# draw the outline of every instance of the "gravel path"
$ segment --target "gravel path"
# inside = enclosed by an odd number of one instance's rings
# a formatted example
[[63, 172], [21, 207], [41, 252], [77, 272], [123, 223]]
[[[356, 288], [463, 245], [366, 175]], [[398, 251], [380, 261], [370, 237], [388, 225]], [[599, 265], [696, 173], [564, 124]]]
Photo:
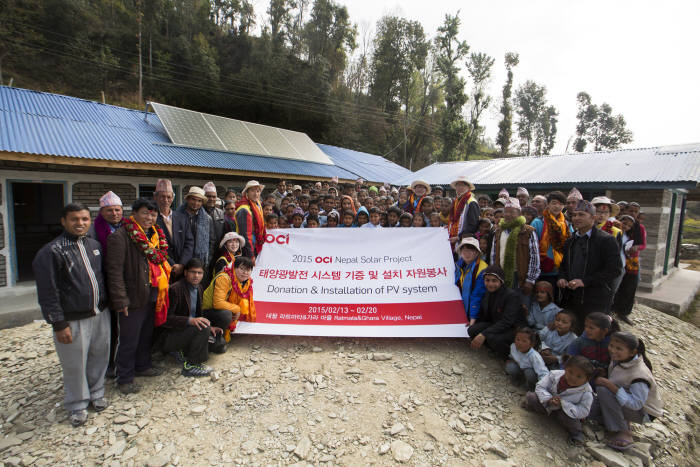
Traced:
[[461, 339], [367, 339], [249, 336], [237, 336], [226, 354], [213, 356], [208, 363], [217, 370], [210, 379], [184, 379], [173, 359], [165, 359], [166, 375], [141, 381], [142, 393], [126, 397], [119, 394], [110, 380], [107, 388], [112, 406], [100, 414], [91, 413], [87, 425], [73, 430], [61, 405], [63, 395], [60, 368], [50, 335], [50, 327], [41, 323], [0, 331], [0, 410], [0, 459], [7, 465], [284, 465], [387, 465], [403, 462], [413, 465], [600, 465], [696, 465], [700, 415], [700, 331], [692, 325], [642, 306], [632, 315], [637, 324], [631, 331], [645, 337], [668, 414], [654, 423], [635, 427], [638, 449], [623, 456], [602, 448], [600, 426], [586, 425], [587, 447], [569, 448], [564, 431], [546, 419], [518, 407], [525, 390], [510, 385], [500, 362], [485, 351], [471, 351]]

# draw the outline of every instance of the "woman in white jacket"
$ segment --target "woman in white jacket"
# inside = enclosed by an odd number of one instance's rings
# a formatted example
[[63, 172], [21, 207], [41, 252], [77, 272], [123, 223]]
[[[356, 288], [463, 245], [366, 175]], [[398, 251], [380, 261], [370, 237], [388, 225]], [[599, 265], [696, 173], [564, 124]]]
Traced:
[[564, 370], [554, 370], [538, 381], [535, 392], [528, 392], [522, 407], [535, 412], [555, 416], [568, 432], [570, 444], [578, 445], [582, 444], [584, 439], [581, 429], [581, 420], [588, 416], [594, 399], [592, 389], [588, 382], [594, 373], [594, 367], [584, 356], [575, 356], [567, 360], [564, 366]]

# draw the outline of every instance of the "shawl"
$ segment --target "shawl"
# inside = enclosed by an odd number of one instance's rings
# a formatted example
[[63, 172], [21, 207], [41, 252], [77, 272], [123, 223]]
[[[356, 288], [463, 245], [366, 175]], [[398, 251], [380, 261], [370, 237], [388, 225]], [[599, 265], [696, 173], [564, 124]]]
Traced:
[[[232, 265], [223, 269], [229, 276], [232, 288], [231, 289], [230, 294], [234, 294], [239, 298], [238, 305], [240, 308], [240, 317], [243, 321], [252, 322], [256, 322], [256, 309], [253, 297], [252, 278], [247, 281], [244, 285], [239, 281], [235, 274], [235, 270], [232, 263]], [[232, 322], [230, 330], [235, 329], [236, 322]]]
[[356, 215], [357, 214], [357, 210], [356, 210], [354, 201], [351, 196], [345, 195], [343, 196], [342, 196], [340, 201], [341, 211], [342, 209], [342, 203], [343, 199], [349, 199], [351, 204], [351, 209], [353, 213], [353, 215]]
[[[542, 234], [539, 246], [540, 254], [540, 260], [543, 267], [543, 272], [550, 272], [554, 269], [559, 267], [563, 258], [564, 248], [564, 244], [570, 235], [567, 223], [564, 216], [561, 212], [556, 217], [545, 209], [542, 216], [543, 224]], [[552, 263], [548, 256], [548, 251], [550, 246], [552, 247], [553, 263], [553, 267], [546, 271], [547, 267], [545, 265]]]
[[105, 220], [99, 213], [94, 222], [94, 227], [97, 238], [102, 247], [102, 251], [104, 255], [106, 255], [107, 243], [107, 237], [122, 225], [121, 221], [115, 226], [113, 226]]
[[614, 236], [613, 229], [614, 225], [612, 221], [608, 220], [598, 225], [598, 226], [600, 230], [604, 231], [609, 234]]
[[155, 326], [159, 326], [166, 322], [169, 303], [169, 297], [168, 293], [171, 268], [167, 260], [167, 244], [164, 233], [160, 227], [154, 224], [154, 233], [149, 240], [141, 227], [132, 216], [122, 222], [130, 238], [139, 248], [147, 259], [149, 267], [149, 278], [151, 287], [156, 287], [158, 290], [155, 310]]
[[245, 209], [249, 211], [252, 219], [252, 239], [251, 244], [255, 256], [259, 255], [265, 241], [266, 229], [265, 230], [264, 218], [260, 202], [252, 202], [247, 196], [243, 196], [236, 204], [236, 213], [241, 208]]
[[503, 218], [499, 223], [499, 225], [501, 232], [508, 230], [509, 234], [506, 244], [506, 249], [504, 257], [504, 264], [500, 265], [503, 267], [505, 278], [505, 284], [509, 287], [513, 287], [514, 273], [516, 269], [516, 249], [518, 236], [521, 230], [522, 226], [526, 224], [526, 219], [522, 216], [520, 216], [510, 222], [506, 222]]
[[420, 212], [420, 208], [423, 200], [425, 196], [418, 198], [416, 198], [415, 194], [411, 193], [407, 201], [404, 205], [402, 209], [406, 212], [413, 214], [416, 212]]
[[455, 199], [452, 204], [452, 207], [449, 214], [449, 225], [448, 229], [450, 237], [455, 237], [459, 234], [460, 220], [465, 207], [469, 201], [472, 195], [470, 190], [468, 190], [461, 196]]

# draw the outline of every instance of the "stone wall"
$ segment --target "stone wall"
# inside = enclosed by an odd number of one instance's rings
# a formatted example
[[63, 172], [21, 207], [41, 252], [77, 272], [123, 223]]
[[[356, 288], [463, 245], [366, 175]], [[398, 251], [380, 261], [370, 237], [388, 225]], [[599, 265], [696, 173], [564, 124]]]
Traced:
[[81, 182], [73, 184], [72, 195], [72, 201], [78, 203], [83, 203], [92, 208], [99, 207], [99, 198], [109, 191], [116, 193], [121, 199], [124, 207], [128, 207], [132, 205], [136, 198], [136, 189], [133, 185], [122, 183], [106, 183]]
[[[647, 247], [642, 253], [640, 258], [641, 270], [639, 289], [650, 291], [664, 277], [663, 270], [666, 251], [671, 206], [673, 193], [668, 190], [649, 190], [608, 190], [607, 195], [616, 201], [638, 202], [644, 215], [643, 225], [645, 226], [647, 234]], [[670, 249], [668, 268], [670, 272], [673, 264], [679, 226], [682, 197], [678, 194], [673, 226], [673, 236]]]

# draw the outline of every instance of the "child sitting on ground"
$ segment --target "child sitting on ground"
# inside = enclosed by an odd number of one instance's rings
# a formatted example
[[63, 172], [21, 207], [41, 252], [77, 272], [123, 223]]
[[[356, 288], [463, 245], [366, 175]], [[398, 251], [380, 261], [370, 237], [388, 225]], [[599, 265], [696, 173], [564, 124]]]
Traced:
[[558, 369], [563, 355], [566, 354], [568, 347], [575, 341], [577, 337], [572, 331], [575, 321], [575, 314], [567, 310], [562, 310], [557, 313], [551, 327], [544, 327], [539, 331], [539, 335], [542, 342], [542, 348], [540, 353], [548, 367]]
[[561, 309], [553, 301], [553, 288], [552, 284], [546, 281], [538, 281], [535, 285], [534, 298], [531, 302], [527, 320], [529, 325], [538, 331], [546, 327], [553, 322], [556, 315]]
[[536, 349], [539, 340], [535, 331], [528, 327], [521, 327], [516, 330], [514, 341], [510, 346], [510, 357], [505, 366], [506, 373], [510, 375], [512, 383], [516, 385], [524, 378], [527, 386], [529, 390], [534, 390], [537, 381], [548, 374], [548, 370], [541, 356]]
[[628, 422], [643, 423], [664, 415], [663, 404], [652, 371], [652, 366], [647, 357], [643, 341], [629, 332], [615, 332], [610, 339], [609, 350], [611, 361], [607, 378], [601, 377], [595, 379], [597, 394], [590, 412], [590, 418], [603, 423], [608, 433], [607, 446], [622, 451], [628, 449], [633, 443]]
[[571, 343], [567, 351], [570, 356], [581, 355], [589, 359], [596, 369], [596, 376], [603, 376], [607, 374], [607, 370], [610, 360], [608, 349], [611, 334], [620, 330], [618, 323], [610, 316], [600, 312], [594, 312], [586, 316], [584, 324], [584, 333]]
[[594, 373], [594, 367], [586, 358], [579, 356], [568, 358], [564, 366], [564, 370], [554, 370], [544, 377], [537, 383], [535, 392], [528, 392], [522, 407], [535, 412], [555, 416], [568, 432], [570, 444], [581, 445], [584, 439], [580, 420], [588, 416], [594, 398], [591, 386], [588, 382]]

